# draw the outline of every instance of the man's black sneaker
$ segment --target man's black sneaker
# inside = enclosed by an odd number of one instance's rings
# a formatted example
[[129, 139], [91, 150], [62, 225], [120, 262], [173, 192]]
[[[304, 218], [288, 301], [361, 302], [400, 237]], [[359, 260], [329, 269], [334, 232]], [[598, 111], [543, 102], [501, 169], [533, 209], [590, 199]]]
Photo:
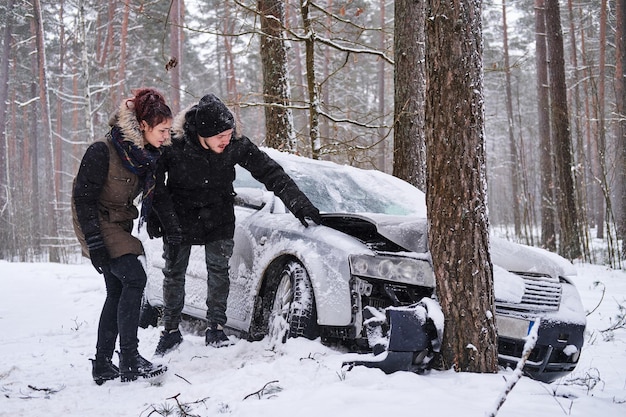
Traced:
[[207, 346], [219, 347], [223, 347], [228, 346], [234, 344], [225, 334], [222, 327], [218, 325], [214, 325], [207, 328], [205, 334], [205, 341]]
[[181, 333], [178, 329], [173, 330], [163, 330], [156, 348], [155, 353], [156, 356], [162, 356], [171, 351], [181, 344], [183, 340]]
[[96, 359], [90, 359], [92, 363], [92, 376], [97, 385], [102, 385], [104, 382], [118, 378], [120, 375], [119, 368], [113, 364], [110, 358], [100, 357], [96, 357]]
[[119, 362], [120, 376], [121, 382], [135, 381], [138, 377], [147, 378], [151, 378], [159, 375], [165, 372], [168, 368], [164, 365], [151, 363], [140, 355], [137, 351], [127, 354], [118, 353], [120, 361]]

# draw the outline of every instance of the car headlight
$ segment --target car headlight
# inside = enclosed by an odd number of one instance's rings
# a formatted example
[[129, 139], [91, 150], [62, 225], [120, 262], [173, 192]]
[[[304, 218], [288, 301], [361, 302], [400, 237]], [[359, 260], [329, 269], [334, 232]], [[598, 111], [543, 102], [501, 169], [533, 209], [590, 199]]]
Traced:
[[350, 263], [351, 274], [353, 275], [403, 283], [414, 285], [433, 287], [435, 286], [434, 274], [431, 266], [427, 261], [417, 259], [401, 257], [378, 256], [362, 255], [351, 255], [349, 259]]

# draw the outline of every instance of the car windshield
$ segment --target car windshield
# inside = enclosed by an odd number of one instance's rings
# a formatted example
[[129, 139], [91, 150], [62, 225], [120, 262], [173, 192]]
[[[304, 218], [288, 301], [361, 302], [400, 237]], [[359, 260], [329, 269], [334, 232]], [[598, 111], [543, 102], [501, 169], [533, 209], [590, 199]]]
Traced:
[[[404, 216], [408, 215], [426, 217], [424, 194], [416, 188], [405, 182], [388, 174], [373, 170], [365, 170], [324, 161], [318, 161], [277, 152], [272, 150], [266, 150], [285, 170], [294, 180], [298, 186], [321, 212], [330, 213], [373, 213]], [[264, 188], [262, 184], [258, 183], [246, 170], [237, 165], [237, 179], [234, 187], [245, 187]]]

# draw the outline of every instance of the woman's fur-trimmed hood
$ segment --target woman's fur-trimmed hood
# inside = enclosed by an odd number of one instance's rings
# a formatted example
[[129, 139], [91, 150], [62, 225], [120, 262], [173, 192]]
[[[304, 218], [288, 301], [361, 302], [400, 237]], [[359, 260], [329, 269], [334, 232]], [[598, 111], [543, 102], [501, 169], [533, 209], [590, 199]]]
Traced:
[[[125, 141], [130, 141], [136, 146], [141, 149], [144, 148], [144, 137], [141, 128], [134, 111], [134, 105], [132, 101], [124, 100], [120, 106], [117, 113], [112, 118], [109, 122], [110, 126], [118, 126], [121, 130]], [[172, 144], [170, 136], [163, 144], [163, 146], [168, 146]]]
[[195, 103], [188, 106], [182, 110], [176, 115], [174, 117], [171, 130], [172, 136], [176, 138], [182, 138], [186, 132], [185, 131], [185, 125], [186, 119], [185, 117], [188, 112], [195, 108], [196, 104]]

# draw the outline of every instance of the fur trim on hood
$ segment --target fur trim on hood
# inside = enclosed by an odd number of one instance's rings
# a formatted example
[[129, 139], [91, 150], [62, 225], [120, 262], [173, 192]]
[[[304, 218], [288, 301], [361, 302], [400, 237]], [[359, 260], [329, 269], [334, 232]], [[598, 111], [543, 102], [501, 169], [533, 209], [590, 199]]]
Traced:
[[[141, 149], [144, 148], [144, 139], [139, 122], [135, 114], [133, 102], [124, 100], [120, 106], [117, 113], [114, 116], [109, 123], [112, 126], [119, 126], [124, 136], [124, 141], [131, 141], [136, 146]], [[163, 144], [164, 147], [172, 144], [170, 136]]]
[[185, 116], [191, 109], [195, 108], [196, 104], [195, 103], [188, 106], [184, 109], [180, 111], [177, 115], [175, 115], [173, 120], [171, 132], [173, 137], [178, 138], [182, 138], [185, 133], [185, 120], [186, 122]]

